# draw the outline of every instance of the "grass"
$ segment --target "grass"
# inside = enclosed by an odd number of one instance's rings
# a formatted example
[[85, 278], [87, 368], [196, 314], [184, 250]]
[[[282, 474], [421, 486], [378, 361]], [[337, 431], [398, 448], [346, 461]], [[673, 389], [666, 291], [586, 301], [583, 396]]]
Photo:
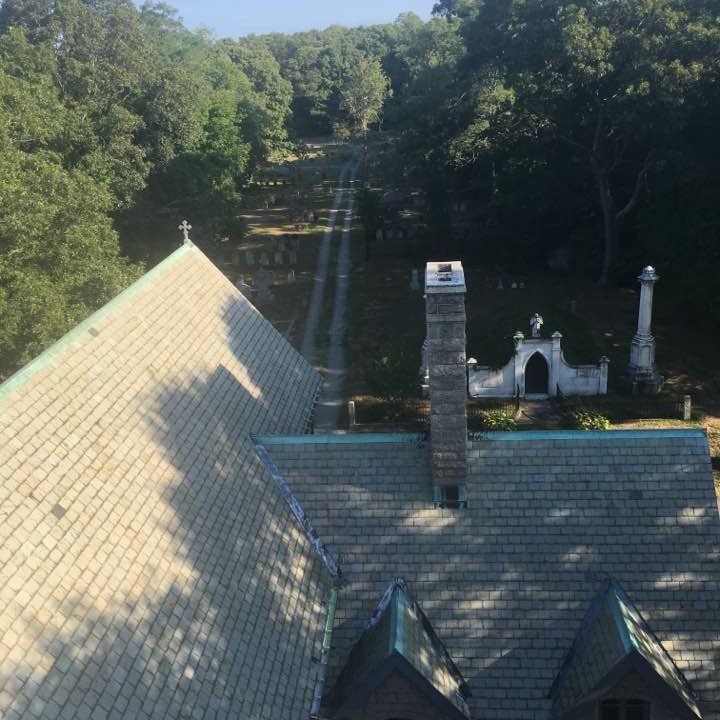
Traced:
[[[518, 329], [530, 335], [529, 318], [536, 311], [544, 317], [543, 336], [550, 336], [556, 329], [563, 334], [563, 353], [570, 364], [596, 363], [602, 354], [610, 359], [608, 396], [569, 399], [530, 408], [524, 403], [518, 418], [520, 428], [573, 427], [573, 411], [584, 410], [607, 417], [613, 428], [702, 427], [707, 429], [716, 484], [720, 491], [720, 369], [715, 361], [715, 339], [677, 314], [659, 281], [655, 294], [653, 328], [657, 342], [657, 364], [666, 381], [660, 395], [633, 397], [624, 392], [622, 381], [629, 354], [630, 342], [636, 329], [639, 287], [602, 288], [591, 282], [560, 277], [500, 275], [484, 267], [466, 266], [468, 335], [467, 352], [481, 363], [500, 368], [513, 356], [512, 334]], [[431, 257], [410, 259], [385, 247], [385, 254], [365, 262], [362, 235], [357, 245], [352, 277], [348, 327], [348, 395], [358, 402], [358, 419], [362, 422], [396, 423], [409, 429], [427, 425], [428, 402], [415, 399], [390, 399], [372, 394], [373, 363], [380, 358], [415, 358], [408, 364], [410, 374], [420, 365], [420, 348], [425, 336], [424, 303], [421, 292], [410, 291], [410, 275], [413, 265], [421, 270]], [[473, 429], [488, 408], [515, 412], [513, 400], [481, 401], [468, 401], [469, 428]], [[693, 395], [694, 413], [691, 422], [681, 421], [680, 403], [685, 393]], [[371, 170], [370, 184], [382, 183]], [[511, 289], [512, 282], [524, 284], [524, 288]], [[501, 277], [505, 290], [496, 290]]]
[[[313, 150], [302, 159], [292, 157], [278, 158], [278, 162], [263, 169], [259, 174], [262, 179], [248, 195], [241, 210], [246, 230], [244, 237], [237, 247], [240, 252], [232, 254], [232, 262], [225, 263], [224, 272], [234, 283], [242, 275], [246, 283], [259, 268], [259, 257], [264, 251], [273, 262], [278, 242], [282, 237], [298, 239], [297, 261], [291, 265], [295, 272], [295, 281], [290, 283], [287, 276], [291, 266], [287, 252], [281, 265], [272, 264], [267, 268], [273, 272], [273, 301], [261, 303], [256, 296], [252, 299], [262, 312], [297, 349], [302, 343], [307, 307], [312, 290], [317, 255], [335, 195], [340, 169], [350, 155], [342, 148], [332, 147]], [[317, 215], [317, 222], [302, 223], [299, 228], [290, 218], [292, 206]], [[245, 253], [248, 249], [254, 253], [255, 263], [249, 266]], [[318, 349], [325, 339], [318, 334]]]
[[[658, 366], [667, 379], [662, 394], [650, 397], [632, 397], [621, 392], [621, 380], [635, 328], [639, 295], [637, 286], [605, 289], [591, 283], [556, 277], [524, 277], [502, 274], [505, 290], [497, 291], [499, 275], [482, 267], [465, 267], [467, 286], [468, 354], [493, 367], [502, 366], [512, 355], [512, 334], [519, 329], [529, 335], [529, 316], [536, 311], [544, 315], [544, 336], [561, 331], [565, 358], [572, 364], [595, 363], [603, 353], [611, 359], [608, 396], [568, 399], [521, 411], [518, 421], [521, 428], [570, 427], [572, 411], [582, 408], [606, 416], [614, 428], [707, 427], [716, 482], [720, 490], [720, 371], [714, 361], [716, 339], [694, 329], [663, 296], [661, 279], [655, 295], [654, 322]], [[387, 357], [414, 374], [420, 363], [420, 349], [425, 333], [423, 293], [409, 289], [412, 267], [422, 270], [426, 258], [410, 259], [388, 253], [366, 260], [364, 234], [356, 216], [351, 237], [352, 265], [347, 327], [347, 396], [356, 400], [358, 423], [417, 430], [427, 428], [428, 401], [417, 398], [383, 398], [373, 394], [372, 372], [377, 360]], [[287, 283], [287, 268], [277, 268], [273, 302], [259, 308], [297, 346], [301, 343], [307, 305], [312, 289], [317, 252], [334, 195], [340, 166], [350, 157], [350, 151], [339, 148], [323, 148], [295, 163], [294, 171], [306, 193], [306, 206], [319, 213], [318, 225], [297, 230], [289, 220], [287, 195], [292, 186], [260, 185], [245, 210], [248, 232], [241, 248], [271, 252], [279, 236], [291, 234], [300, 236], [295, 284]], [[473, 400], [468, 403], [469, 429], [479, 429], [487, 409], [515, 413], [514, 400]], [[324, 309], [317, 340], [319, 354], [326, 345], [335, 277], [329, 275]], [[684, 393], [692, 394], [695, 410], [692, 422], [680, 421], [678, 405]], [[242, 252], [239, 264], [226, 270], [232, 279], [256, 269], [245, 266]], [[511, 289], [512, 282], [524, 283], [524, 289]], [[275, 194], [277, 204], [265, 203]]]

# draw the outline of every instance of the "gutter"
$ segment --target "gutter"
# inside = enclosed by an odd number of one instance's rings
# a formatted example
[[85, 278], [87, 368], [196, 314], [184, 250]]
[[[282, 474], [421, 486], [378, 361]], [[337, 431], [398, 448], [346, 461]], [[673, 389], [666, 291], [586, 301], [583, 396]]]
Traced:
[[319, 670], [314, 692], [310, 715], [310, 720], [319, 720], [320, 716], [320, 708], [325, 688], [329, 658], [332, 645], [332, 637], [334, 626], [337, 602], [337, 587], [331, 587], [324, 630], [323, 635]]

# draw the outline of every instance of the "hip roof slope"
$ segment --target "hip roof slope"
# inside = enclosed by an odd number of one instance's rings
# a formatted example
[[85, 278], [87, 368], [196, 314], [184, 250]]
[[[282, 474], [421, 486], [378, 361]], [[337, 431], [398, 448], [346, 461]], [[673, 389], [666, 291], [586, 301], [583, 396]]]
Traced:
[[158, 718], [212, 712], [217, 718], [299, 716], [310, 707], [316, 672], [310, 657], [318, 651], [323, 612], [320, 602], [327, 584], [323, 568], [255, 454], [248, 432], [304, 432], [320, 378], [198, 249], [185, 246], [107, 306], [100, 310], [0, 389], [0, 716], [56, 718], [96, 715]]
[[493, 438], [492, 434], [469, 444], [468, 508], [464, 510], [433, 509], [429, 451], [417, 442], [346, 442], [289, 444], [278, 441], [268, 449], [331, 552], [340, 557], [344, 583], [338, 601], [331, 679], [337, 674], [389, 579], [404, 577], [471, 688], [470, 717], [531, 719], [552, 709], [548, 693], [592, 601], [607, 576], [622, 584], [699, 696], [701, 710], [706, 720], [720, 720], [720, 520], [714, 493], [706, 438], [702, 432], [656, 432], [644, 435], [611, 433], [565, 438]]

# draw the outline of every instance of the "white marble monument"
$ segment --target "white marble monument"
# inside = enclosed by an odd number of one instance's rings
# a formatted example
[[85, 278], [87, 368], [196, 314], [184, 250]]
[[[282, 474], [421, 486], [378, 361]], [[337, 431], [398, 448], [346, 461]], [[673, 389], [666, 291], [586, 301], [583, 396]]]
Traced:
[[659, 278], [652, 266], [646, 266], [638, 277], [641, 285], [637, 330], [632, 340], [630, 350], [630, 358], [626, 373], [627, 380], [632, 389], [633, 393], [655, 393], [659, 391], [663, 381], [662, 377], [657, 372], [655, 361], [655, 340], [651, 331], [653, 291], [655, 283]]
[[476, 361], [468, 365], [468, 392], [471, 397], [512, 397], [516, 395], [530, 399], [539, 399], [559, 395], [601, 395], [607, 393], [609, 358], [602, 356], [596, 365], [571, 365], [565, 360], [561, 345], [562, 337], [560, 332], [555, 331], [549, 339], [537, 336], [529, 338], [519, 331], [513, 335], [515, 354], [503, 368], [496, 368], [480, 365]]

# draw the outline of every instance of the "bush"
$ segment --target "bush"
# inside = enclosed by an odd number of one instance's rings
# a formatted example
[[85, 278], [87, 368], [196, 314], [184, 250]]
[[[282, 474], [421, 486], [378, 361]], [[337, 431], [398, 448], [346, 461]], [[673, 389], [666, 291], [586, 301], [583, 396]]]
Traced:
[[499, 409], [482, 410], [477, 413], [476, 418], [481, 429], [485, 431], [512, 431], [516, 430], [517, 424], [515, 418], [510, 413], [505, 410]]
[[572, 423], [574, 427], [581, 430], [605, 430], [610, 427], [610, 423], [609, 419], [599, 412], [583, 408], [579, 408], [571, 412]]
[[388, 400], [406, 399], [416, 397], [419, 384], [417, 361], [404, 353], [399, 353], [392, 356], [384, 356], [378, 360], [374, 360], [367, 373], [367, 383], [370, 390], [377, 397]]

